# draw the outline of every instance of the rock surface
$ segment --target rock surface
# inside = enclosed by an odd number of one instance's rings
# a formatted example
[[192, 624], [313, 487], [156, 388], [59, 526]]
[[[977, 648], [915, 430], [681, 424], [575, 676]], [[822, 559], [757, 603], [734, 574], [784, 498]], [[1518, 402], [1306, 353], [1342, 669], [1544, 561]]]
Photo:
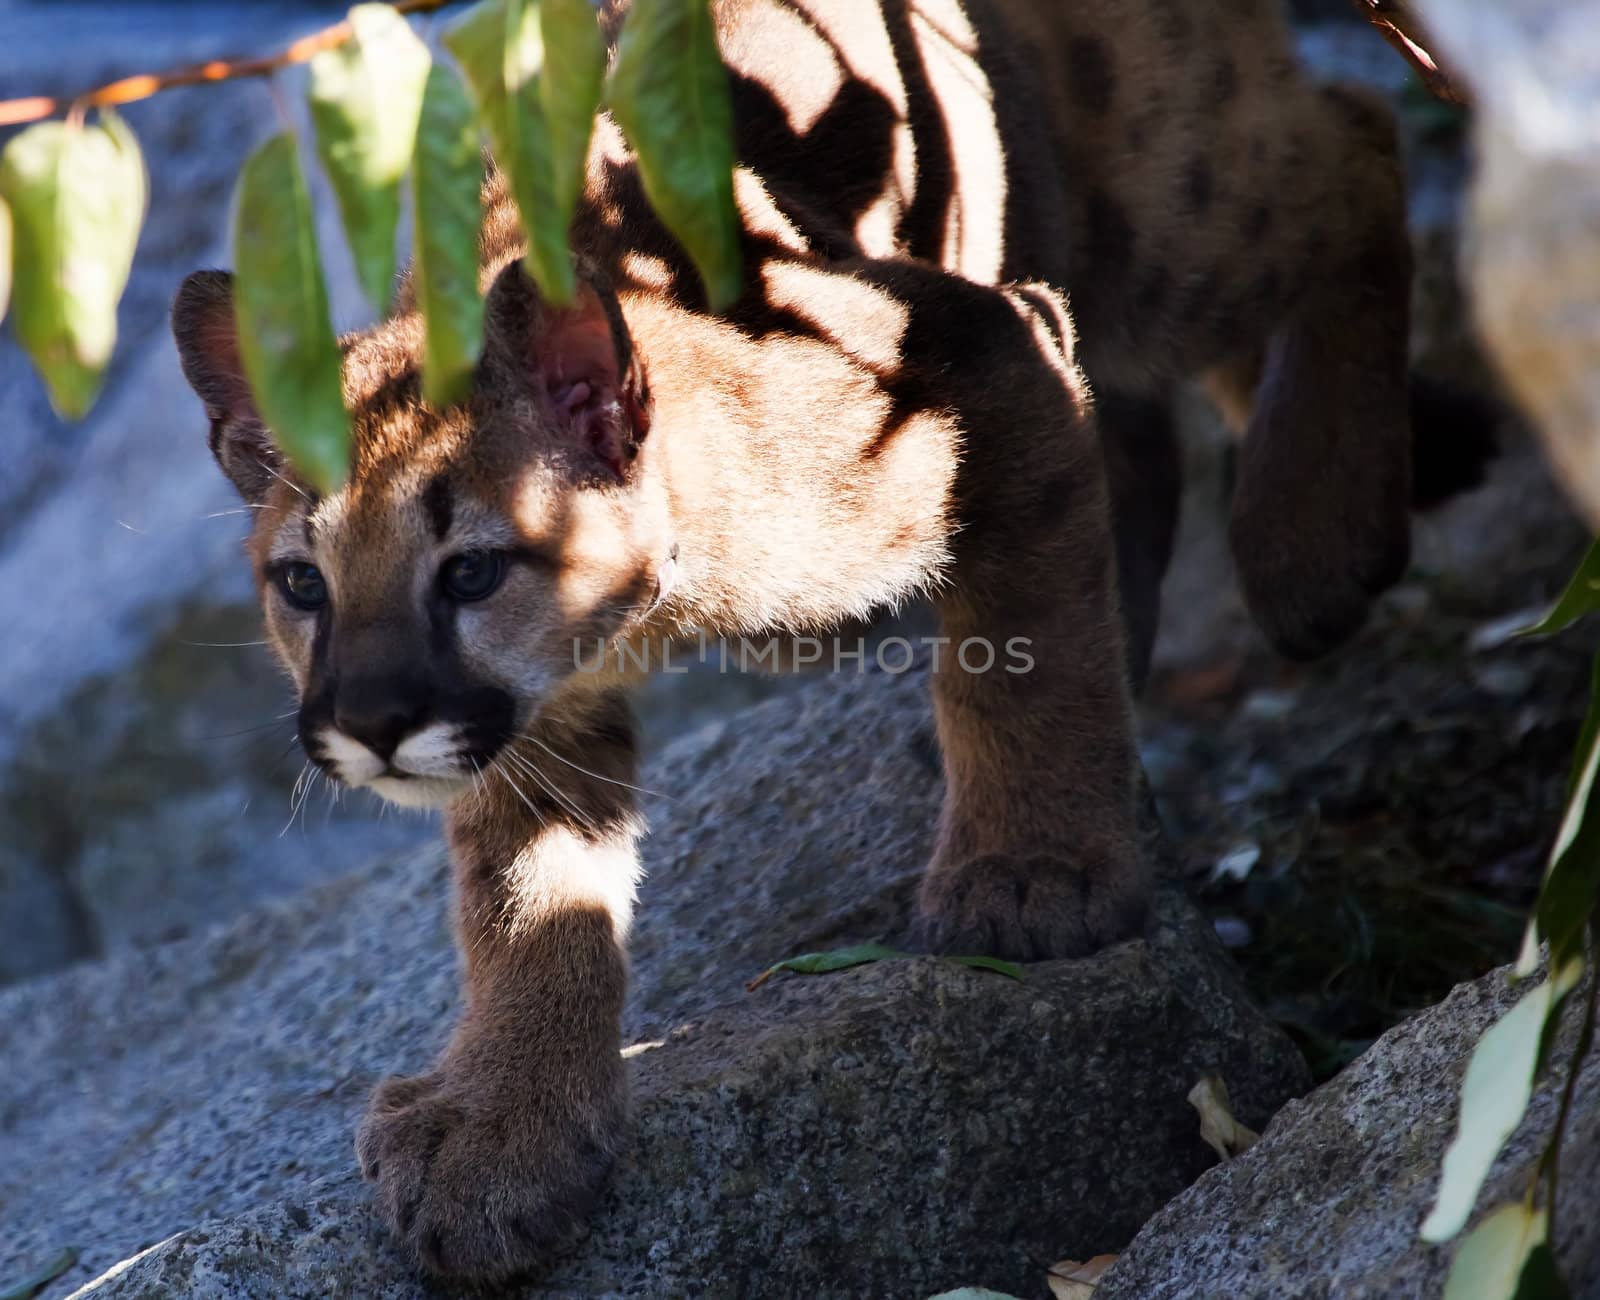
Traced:
[[[1022, 983], [921, 957], [820, 977], [780, 976], [748, 995], [743, 984], [777, 957], [897, 932], [928, 845], [939, 793], [936, 752], [920, 679], [874, 674], [821, 681], [672, 744], [646, 772], [654, 809], [627, 1027], [639, 1119], [637, 1148], [581, 1248], [561, 1265], [546, 1294], [919, 1295], [967, 1282], [1018, 1287], [1037, 1282], [1037, 1260], [1115, 1249], [1212, 1160], [1183, 1096], [1202, 1073], [1221, 1073], [1245, 1122], [1259, 1125], [1306, 1081], [1299, 1055], [1244, 999], [1209, 929], [1182, 900], [1167, 898], [1151, 936], [1084, 961], [1033, 966]], [[0, 1278], [21, 1274], [71, 1243], [84, 1261], [49, 1294], [61, 1295], [156, 1242], [156, 1248], [83, 1295], [408, 1296], [425, 1294], [378, 1230], [352, 1166], [350, 1135], [367, 1091], [384, 1072], [422, 1067], [447, 1033], [455, 996], [442, 856], [432, 849], [248, 915], [224, 931], [22, 985], [0, 997], [0, 1111]]]
[[[1269, 1300], [1291, 1295], [1309, 1300], [1432, 1300], [1441, 1294], [1453, 1247], [1422, 1244], [1416, 1231], [1432, 1206], [1442, 1154], [1454, 1131], [1461, 1075], [1480, 1035], [1518, 996], [1501, 969], [1458, 989], [1443, 1003], [1395, 1028], [1335, 1080], [1281, 1110], [1260, 1142], [1242, 1156], [1212, 1170], [1151, 1220], [1099, 1284], [1094, 1300], [1170, 1300], [1198, 1296]], [[1560, 1164], [1562, 1195], [1556, 1254], [1576, 1300], [1600, 1299], [1600, 1215], [1595, 1212], [1595, 1189], [1600, 1187], [1600, 1054], [1592, 1053], [1579, 1079]], [[1480, 1212], [1523, 1196], [1551, 1132], [1562, 1074], [1539, 1091], [1524, 1122], [1501, 1155], [1480, 1198]], [[1554, 1059], [1570, 1059], [1573, 1035], [1569, 1032]]]
[[[226, 264], [229, 200], [243, 157], [278, 124], [272, 96], [258, 81], [179, 89], [125, 107], [150, 169], [151, 205], [119, 316], [119, 340], [102, 400], [83, 424], [67, 425], [51, 416], [41, 383], [7, 328], [0, 332], [0, 629], [0, 964], [0, 984], [122, 948], [180, 936], [420, 838], [417, 822], [376, 821], [376, 807], [325, 808], [320, 795], [289, 834], [289, 791], [302, 756], [288, 757], [293, 728], [286, 685], [260, 644], [260, 618], [239, 546], [246, 522], [236, 497], [205, 451], [205, 416], [182, 377], [167, 326], [168, 306], [184, 274], [200, 266]], [[243, 6], [131, 5], [69, 0], [44, 6], [0, 0], [0, 94], [70, 94], [103, 80], [227, 53], [269, 51], [343, 12], [339, 4], [276, 0]], [[339, 323], [357, 324], [363, 311], [340, 241], [328, 239], [329, 279]], [[292, 77], [283, 98], [298, 99]]]

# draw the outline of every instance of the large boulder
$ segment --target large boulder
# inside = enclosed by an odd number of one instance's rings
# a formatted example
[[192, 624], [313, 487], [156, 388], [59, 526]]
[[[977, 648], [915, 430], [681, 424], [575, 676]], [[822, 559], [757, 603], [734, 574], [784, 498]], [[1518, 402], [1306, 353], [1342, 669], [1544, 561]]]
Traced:
[[[1336, 1079], [1280, 1111], [1260, 1143], [1243, 1155], [1213, 1170], [1151, 1220], [1100, 1283], [1094, 1300], [1170, 1300], [1198, 1296], [1225, 1296], [1235, 1300], [1277, 1300], [1284, 1296], [1348, 1300], [1432, 1300], [1441, 1294], [1454, 1247], [1427, 1245], [1416, 1234], [1434, 1199], [1442, 1156], [1454, 1130], [1461, 1077], [1479, 1036], [1521, 995], [1501, 969], [1456, 990], [1442, 1003], [1395, 1028]], [[1556, 1246], [1558, 1259], [1577, 1300], [1600, 1300], [1600, 1054], [1591, 1053], [1575, 1090], [1559, 1168], [1562, 1193]], [[1561, 1073], [1537, 1092], [1528, 1114], [1496, 1164], [1480, 1200], [1480, 1212], [1523, 1196], [1553, 1129]], [[1570, 1059], [1573, 1033], [1554, 1052], [1558, 1063]]]
[[[1184, 1096], [1202, 1074], [1222, 1075], [1245, 1122], [1258, 1125], [1307, 1083], [1296, 1049], [1245, 1000], [1210, 930], [1178, 896], [1166, 896], [1150, 935], [1083, 961], [1034, 965], [1021, 982], [923, 957], [822, 976], [779, 976], [750, 994], [745, 982], [778, 957], [899, 932], [931, 838], [941, 782], [923, 680], [874, 673], [824, 680], [671, 744], [645, 771], [654, 815], [626, 1026], [638, 1115], [638, 1141], [584, 1242], [558, 1268], [549, 1290], [568, 1295], [928, 1294], [962, 1282], [1037, 1288], [1038, 1261], [1115, 1249], [1212, 1161]], [[419, 1296], [425, 1293], [378, 1228], [352, 1164], [351, 1133], [369, 1088], [386, 1072], [422, 1068], [446, 1035], [456, 998], [442, 854], [433, 850], [392, 859], [293, 901], [264, 906], [222, 931], [22, 985], [0, 997], [0, 1143], [0, 1278], [22, 1273], [71, 1243], [83, 1261], [49, 1293], [103, 1296]]]
[[[124, 108], [149, 166], [151, 203], [119, 318], [119, 341], [101, 401], [85, 422], [70, 426], [51, 416], [43, 387], [9, 328], [0, 332], [0, 627], [5, 628], [0, 710], [0, 984], [72, 962], [188, 934], [260, 901], [327, 880], [338, 867], [418, 840], [416, 823], [377, 820], [366, 800], [333, 809], [318, 796], [289, 830], [289, 793], [302, 756], [288, 756], [294, 729], [288, 687], [261, 646], [260, 618], [240, 545], [248, 516], [205, 449], [205, 414], [182, 377], [167, 325], [170, 302], [186, 272], [227, 263], [229, 199], [245, 155], [280, 123], [268, 86], [258, 80], [171, 90]], [[339, 8], [304, 0], [229, 6], [73, 4], [4, 5], [0, 93], [70, 95], [104, 80], [231, 53], [268, 52], [339, 15]], [[335, 314], [342, 327], [359, 323], [363, 311], [340, 237], [325, 239]], [[292, 77], [283, 98], [300, 103]]]

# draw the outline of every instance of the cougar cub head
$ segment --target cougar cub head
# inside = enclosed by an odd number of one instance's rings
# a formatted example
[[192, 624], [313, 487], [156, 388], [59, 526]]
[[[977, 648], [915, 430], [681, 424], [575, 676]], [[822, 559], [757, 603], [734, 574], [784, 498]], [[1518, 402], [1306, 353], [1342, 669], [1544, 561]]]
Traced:
[[422, 324], [409, 314], [342, 341], [345, 400], [353, 415], [353, 456], [347, 485], [322, 497], [297, 478], [253, 404], [240, 360], [229, 274], [204, 271], [188, 277], [174, 305], [174, 328], [186, 376], [208, 410], [211, 449], [255, 516], [249, 546], [271, 643], [300, 690], [299, 738], [312, 759], [335, 778], [402, 804], [438, 806], [468, 790], [504, 744], [595, 679], [579, 671], [579, 643], [592, 667], [594, 638], [609, 638], [649, 605], [671, 544], [662, 494], [649, 468], [649, 392], [615, 298], [601, 285], [583, 282], [573, 308], [547, 309], [518, 264], [499, 273], [487, 296], [485, 345], [472, 397], [460, 406], [436, 411], [420, 397]]

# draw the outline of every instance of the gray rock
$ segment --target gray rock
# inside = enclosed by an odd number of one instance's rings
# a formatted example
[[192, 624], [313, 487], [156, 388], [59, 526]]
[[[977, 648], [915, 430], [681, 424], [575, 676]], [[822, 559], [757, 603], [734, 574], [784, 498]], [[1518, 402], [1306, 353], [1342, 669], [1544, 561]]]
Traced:
[[[1501, 969], [1456, 990], [1444, 1002], [1393, 1029], [1336, 1079], [1279, 1112], [1259, 1145], [1211, 1171], [1148, 1222], [1096, 1289], [1095, 1300], [1170, 1300], [1198, 1296], [1275, 1300], [1290, 1294], [1308, 1300], [1432, 1300], [1441, 1294], [1454, 1247], [1422, 1244], [1416, 1231], [1432, 1206], [1442, 1154], [1454, 1132], [1461, 1075], [1480, 1035], [1518, 996]], [[1600, 1054], [1592, 1053], [1580, 1078], [1560, 1165], [1562, 1198], [1558, 1223], [1557, 1256], [1577, 1300], [1600, 1298]], [[1496, 1164], [1481, 1198], [1479, 1213], [1523, 1195], [1552, 1131], [1560, 1074], [1537, 1093], [1527, 1117]], [[1569, 1060], [1574, 1036], [1569, 1032], [1554, 1059]]]
[[[125, 108], [149, 166], [152, 201], [119, 317], [119, 341], [101, 401], [84, 423], [65, 425], [50, 413], [42, 385], [8, 329], [0, 334], [0, 627], [5, 628], [0, 713], [0, 984], [125, 947], [178, 937], [419, 838], [417, 823], [375, 825], [376, 809], [364, 802], [326, 814], [320, 795], [289, 834], [289, 794], [301, 758], [286, 756], [294, 728], [284, 682], [259, 647], [260, 621], [240, 547], [245, 512], [206, 452], [204, 412], [183, 381], [167, 326], [169, 304], [183, 276], [198, 266], [226, 264], [229, 203], [242, 159], [280, 121], [264, 82], [175, 89]], [[44, 6], [0, 1], [0, 94], [70, 94], [103, 80], [225, 54], [265, 52], [341, 15], [341, 6], [276, 0], [248, 6], [120, 5], [71, 0]], [[341, 324], [356, 324], [362, 313], [340, 237], [325, 229], [332, 295]], [[293, 75], [283, 87], [287, 103], [300, 99]]]
[[[561, 1262], [543, 1294], [927, 1294], [963, 1282], [1036, 1289], [1041, 1261], [1114, 1249], [1212, 1160], [1183, 1096], [1202, 1073], [1222, 1073], [1244, 1121], [1258, 1126], [1307, 1080], [1297, 1052], [1245, 1000], [1209, 929], [1181, 899], [1166, 898], [1151, 936], [1081, 962], [1033, 966], [1022, 983], [921, 957], [822, 977], [780, 976], [748, 995], [744, 983], [778, 957], [896, 932], [904, 920], [938, 807], [937, 758], [921, 680], [873, 675], [822, 681], [673, 743], [645, 770], [654, 814], [626, 1028], [638, 1114], [637, 1146], [582, 1245]], [[442, 855], [433, 850], [381, 864], [294, 901], [262, 906], [221, 932], [33, 982], [0, 998], [0, 1220], [0, 1278], [22, 1273], [72, 1243], [84, 1262], [53, 1289], [99, 1296], [419, 1296], [426, 1293], [387, 1244], [352, 1168], [351, 1133], [367, 1091], [384, 1073], [422, 1068], [447, 1033], [456, 998]], [[149, 1253], [97, 1282], [97, 1276], [150, 1245]]]

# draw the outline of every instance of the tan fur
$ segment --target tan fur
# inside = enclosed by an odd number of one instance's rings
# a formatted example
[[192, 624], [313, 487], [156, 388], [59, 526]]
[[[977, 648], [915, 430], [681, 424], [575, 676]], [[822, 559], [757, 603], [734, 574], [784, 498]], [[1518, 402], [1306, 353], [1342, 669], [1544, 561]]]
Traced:
[[[273, 641], [303, 691], [301, 736], [329, 768], [425, 734], [426, 771], [392, 759], [376, 787], [393, 798], [448, 804], [467, 988], [464, 1019], [431, 1073], [380, 1088], [357, 1142], [386, 1218], [421, 1265], [438, 1272], [493, 1279], [533, 1266], [582, 1216], [619, 1145], [625, 1103], [617, 1040], [637, 837], [626, 668], [579, 669], [574, 643], [657, 647], [697, 629], [728, 636], [826, 632], [926, 593], [952, 642], [1026, 643], [1032, 672], [966, 671], [951, 654], [930, 674], [949, 790], [918, 913], [930, 946], [1037, 959], [1080, 954], [1140, 931], [1150, 886], [1134, 833], [1137, 768], [1128, 692], [1146, 666], [1178, 502], [1178, 462], [1166, 400], [1179, 378], [1206, 370], [1247, 431], [1233, 533], [1250, 607], [1281, 646], [1310, 653], [1349, 633], [1406, 556], [1405, 234], [1392, 132], [1380, 111], [1301, 81], [1269, 0], [1109, 0], [1093, 5], [1011, 0], [719, 0], [718, 33], [736, 81], [747, 292], [722, 319], [709, 315], [682, 252], [653, 219], [621, 136], [602, 120], [575, 233], [583, 290], [573, 309], [547, 309], [519, 268], [516, 216], [497, 181], [489, 186], [483, 239], [489, 339], [471, 402], [436, 412], [419, 399], [420, 323], [410, 308], [344, 347], [357, 450], [349, 487], [320, 501], [293, 484], [240, 380], [225, 276], [193, 276], [174, 312], [187, 372], [209, 408], [218, 459], [260, 511], [251, 547]], [[502, 586], [480, 603], [441, 596], [451, 556], [510, 552]], [[315, 563], [330, 597], [320, 610], [298, 610], [278, 588], [292, 562]]]

